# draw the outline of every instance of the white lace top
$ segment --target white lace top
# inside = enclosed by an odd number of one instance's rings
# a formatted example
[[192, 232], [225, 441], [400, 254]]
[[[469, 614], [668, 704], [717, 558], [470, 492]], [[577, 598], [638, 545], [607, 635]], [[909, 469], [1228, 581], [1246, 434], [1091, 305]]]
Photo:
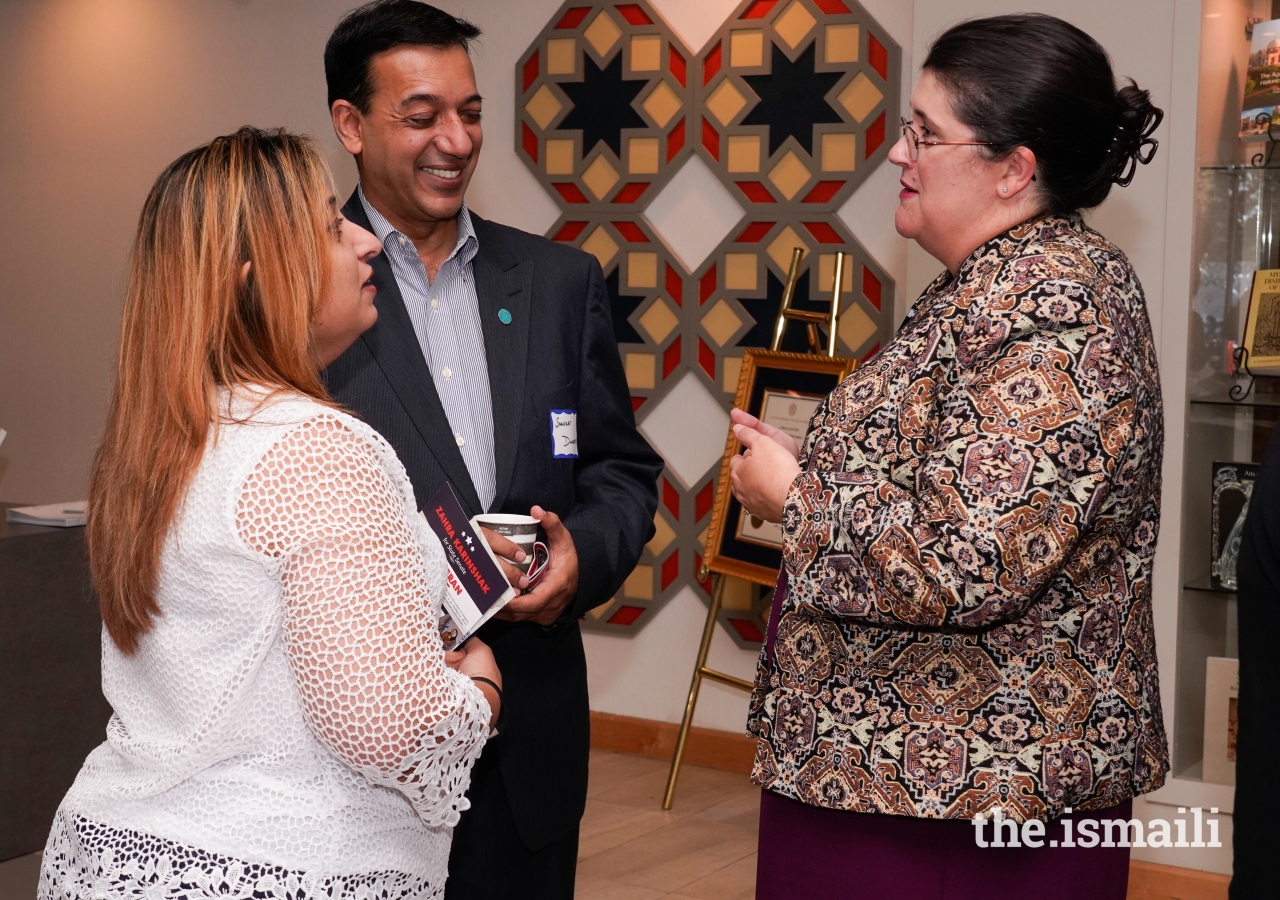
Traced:
[[92, 752], [59, 810], [43, 860], [40, 897], [436, 897], [443, 893], [452, 828], [465, 808], [470, 769], [487, 738], [490, 709], [473, 681], [444, 666], [438, 624], [445, 557], [417, 509], [409, 479], [390, 446], [365, 424], [308, 399], [292, 396], [258, 405], [259, 397], [223, 400], [229, 417], [209, 443], [163, 551], [158, 590], [159, 617], [134, 656], [125, 656], [103, 635], [103, 689], [114, 710], [105, 743]]

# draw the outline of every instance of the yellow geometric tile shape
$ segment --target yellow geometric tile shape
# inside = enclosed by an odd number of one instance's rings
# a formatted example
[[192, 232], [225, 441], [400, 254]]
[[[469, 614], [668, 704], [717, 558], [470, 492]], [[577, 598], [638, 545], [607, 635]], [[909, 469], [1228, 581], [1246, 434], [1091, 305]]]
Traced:
[[753, 253], [726, 253], [725, 258], [725, 269], [724, 282], [726, 290], [755, 290], [757, 286], [757, 255]]
[[584, 36], [600, 56], [604, 56], [614, 45], [622, 34], [622, 29], [606, 11], [602, 10], [584, 32]]
[[860, 27], [857, 23], [827, 25], [825, 29], [825, 49], [824, 58], [827, 63], [844, 63], [857, 62], [859, 57]]
[[723, 358], [723, 365], [722, 384], [724, 392], [735, 395], [741, 371], [742, 361], [742, 357], [738, 356]]
[[659, 139], [655, 137], [635, 137], [628, 140], [628, 154], [627, 165], [629, 173], [638, 174], [656, 174], [659, 170]]
[[856, 134], [829, 132], [821, 135], [820, 151], [822, 172], [847, 172], [854, 171], [856, 166]]
[[742, 320], [729, 304], [723, 299], [719, 299], [703, 317], [701, 323], [708, 334], [718, 346], [724, 346], [742, 324]]
[[764, 36], [762, 30], [730, 31], [730, 66], [735, 67], [757, 67], [763, 65], [764, 47]]
[[850, 307], [842, 312], [838, 327], [839, 338], [855, 353], [878, 330], [875, 322], [862, 308], [860, 304], [854, 302]]
[[680, 98], [665, 80], [660, 82], [641, 104], [644, 109], [660, 128], [664, 128], [680, 109], [682, 104]]
[[656, 382], [656, 359], [655, 354], [627, 352], [625, 356], [624, 365], [627, 384], [631, 389], [650, 389], [654, 387]]
[[752, 583], [745, 580], [733, 577], [724, 576], [725, 582], [722, 597], [722, 605], [724, 609], [739, 610], [750, 610], [752, 606]]
[[576, 39], [571, 38], [548, 39], [546, 46], [547, 70], [548, 75], [567, 74], [572, 74], [576, 71], [577, 55]]
[[661, 61], [662, 39], [660, 35], [644, 34], [646, 35], [633, 35], [630, 41], [631, 68], [633, 72], [650, 71], [659, 71], [661, 67]]
[[779, 36], [793, 49], [797, 48], [816, 23], [816, 19], [799, 0], [794, 0], [774, 22], [774, 27]]
[[602, 268], [606, 268], [618, 251], [619, 247], [603, 226], [598, 226], [581, 245], [581, 249], [596, 256]]
[[658, 257], [656, 252], [628, 252], [627, 257], [627, 287], [653, 288], [657, 287], [658, 273]]
[[610, 604], [607, 603], [593, 608], [588, 611], [592, 618], [598, 621], [602, 619], [606, 612], [608, 612], [610, 608]]
[[705, 101], [707, 107], [722, 125], [728, 125], [747, 103], [746, 99], [729, 78], [724, 78]]
[[[835, 254], [819, 254], [818, 283], [818, 290], [824, 292], [830, 292], [833, 286], [835, 263]], [[856, 265], [851, 255], [846, 254], [842, 276], [842, 294], [852, 290], [853, 278], [853, 271]]]
[[859, 72], [855, 77], [840, 93], [837, 99], [853, 118], [860, 123], [869, 115], [874, 108], [883, 98], [883, 93], [863, 72]]
[[654, 519], [655, 533], [646, 546], [649, 551], [655, 556], [660, 556], [677, 536], [674, 530], [666, 521], [665, 517], [660, 513], [655, 513]]
[[622, 592], [625, 596], [632, 599], [649, 600], [653, 599], [653, 591], [654, 571], [651, 565], [637, 565], [630, 575], [625, 580]]
[[761, 135], [730, 135], [727, 142], [727, 167], [729, 172], [734, 173], [747, 172], [756, 172], [760, 171]]
[[776, 264], [781, 272], [786, 273], [789, 269], [794, 247], [801, 247], [808, 256], [809, 246], [789, 224], [769, 245], [766, 252]]
[[582, 174], [582, 180], [597, 199], [602, 200], [620, 179], [620, 175], [609, 162], [604, 155], [600, 153]]
[[813, 175], [794, 152], [789, 150], [768, 174], [768, 178], [774, 184], [787, 200], [791, 200], [805, 185]]
[[679, 324], [679, 319], [663, 299], [658, 298], [638, 320], [645, 332], [657, 343], [661, 344]]
[[707, 540], [709, 533], [709, 525], [700, 532], [697, 538], [697, 542], [705, 554], [706, 551]]
[[543, 84], [528, 101], [525, 105], [525, 109], [540, 129], [546, 129], [563, 108], [563, 105], [547, 85]]
[[548, 139], [545, 143], [545, 165], [546, 173], [550, 175], [573, 175], [575, 165], [575, 148], [573, 139]]

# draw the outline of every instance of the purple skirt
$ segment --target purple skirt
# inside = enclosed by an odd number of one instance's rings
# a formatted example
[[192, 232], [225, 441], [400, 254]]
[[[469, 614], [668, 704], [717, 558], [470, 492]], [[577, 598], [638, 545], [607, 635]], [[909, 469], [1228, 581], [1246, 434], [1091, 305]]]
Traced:
[[[1064, 837], [1063, 819], [1130, 819], [1131, 800], [1107, 810], [1085, 812], [1046, 823], [1042, 847], [980, 847], [976, 841], [973, 822], [854, 813], [811, 806], [762, 790], [756, 896], [760, 900], [960, 900], [1124, 900], [1127, 890], [1130, 850], [1126, 847], [1049, 847], [1049, 840]], [[991, 844], [993, 825], [987, 822], [982, 839]], [[1009, 843], [1009, 823], [1001, 831], [1002, 842]]]

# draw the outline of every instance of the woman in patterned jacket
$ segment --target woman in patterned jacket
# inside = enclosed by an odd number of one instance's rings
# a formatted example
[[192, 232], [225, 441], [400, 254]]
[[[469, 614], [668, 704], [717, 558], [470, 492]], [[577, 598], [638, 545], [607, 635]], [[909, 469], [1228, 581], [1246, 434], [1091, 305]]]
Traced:
[[1080, 218], [1151, 158], [1161, 113], [1134, 83], [1117, 89], [1106, 52], [1087, 34], [1053, 17], [1020, 14], [965, 22], [942, 34], [929, 51], [891, 161], [904, 170], [896, 226], [947, 267], [915, 303], [893, 341], [831, 394], [815, 413], [803, 447], [738, 410], [734, 428], [747, 450], [732, 465], [734, 493], [753, 514], [784, 523], [784, 568], [751, 705], [748, 730], [759, 739], [753, 778], [762, 788], [758, 897], [1124, 898], [1129, 846], [1096, 847], [1085, 818], [1129, 820], [1132, 797], [1160, 787], [1168, 768], [1152, 623], [1151, 574], [1159, 516], [1162, 415], [1155, 351], [1142, 288], [1125, 254]]

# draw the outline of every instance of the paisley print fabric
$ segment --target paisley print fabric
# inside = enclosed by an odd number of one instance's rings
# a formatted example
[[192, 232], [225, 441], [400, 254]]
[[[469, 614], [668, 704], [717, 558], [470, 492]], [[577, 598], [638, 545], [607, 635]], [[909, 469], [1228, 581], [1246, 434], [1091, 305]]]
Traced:
[[1160, 705], [1151, 604], [1151, 574], [1159, 517], [1162, 412], [1155, 353], [1142, 290], [1124, 254], [1076, 217], [1034, 219], [978, 247], [953, 278], [945, 272], [919, 298], [891, 344], [837, 388], [816, 411], [784, 509], [784, 562], [790, 587], [779, 610], [776, 641], [761, 657], [747, 730], [759, 739], [753, 780], [769, 790], [815, 806], [915, 817], [968, 819], [997, 807], [1017, 821], [1058, 817], [1065, 808], [1104, 809], [1161, 786], [1169, 766]]

